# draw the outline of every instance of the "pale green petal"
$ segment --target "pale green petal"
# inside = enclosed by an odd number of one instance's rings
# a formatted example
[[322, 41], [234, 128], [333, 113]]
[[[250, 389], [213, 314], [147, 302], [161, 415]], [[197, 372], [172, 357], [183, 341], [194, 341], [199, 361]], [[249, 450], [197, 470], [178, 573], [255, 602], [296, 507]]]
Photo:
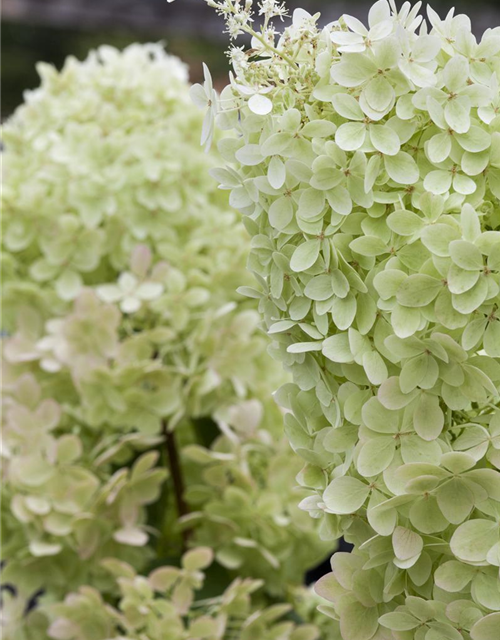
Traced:
[[417, 165], [413, 158], [408, 153], [401, 151], [393, 156], [384, 156], [384, 162], [385, 168], [391, 179], [397, 183], [403, 185], [410, 185], [414, 184], [418, 181], [420, 173]]
[[370, 490], [368, 485], [355, 478], [347, 476], [342, 476], [333, 480], [324, 491], [323, 496], [323, 500], [328, 510], [337, 514], [348, 514], [356, 512], [365, 502]]

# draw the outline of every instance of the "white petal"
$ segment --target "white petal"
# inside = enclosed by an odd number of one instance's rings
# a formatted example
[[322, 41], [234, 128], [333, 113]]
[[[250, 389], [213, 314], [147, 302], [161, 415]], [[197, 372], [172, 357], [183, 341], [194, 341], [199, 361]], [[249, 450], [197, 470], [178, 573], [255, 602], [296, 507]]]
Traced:
[[123, 528], [117, 531], [113, 534], [113, 538], [119, 543], [128, 545], [133, 546], [143, 546], [148, 542], [148, 537], [145, 532], [138, 528]]
[[141, 307], [141, 303], [139, 299], [135, 297], [129, 296], [124, 298], [120, 304], [121, 310], [125, 313], [133, 313], [137, 311]]
[[61, 551], [63, 545], [57, 544], [53, 544], [35, 540], [30, 543], [29, 548], [32, 555], [36, 557], [40, 557], [56, 555]]
[[203, 145], [205, 144], [209, 146], [209, 142], [210, 142], [213, 134], [214, 126], [213, 113], [211, 109], [206, 112], [203, 123], [202, 128], [200, 144]]
[[144, 282], [137, 288], [136, 295], [142, 300], [152, 300], [158, 297], [162, 294], [163, 290], [163, 284], [156, 282]]
[[204, 84], [207, 95], [210, 95], [213, 90], [213, 86], [212, 79], [208, 66], [204, 63], [203, 62], [204, 80]]
[[344, 15], [343, 18], [346, 24], [350, 30], [357, 34], [365, 36], [369, 33], [367, 29], [360, 20], [352, 16], [348, 15]]
[[207, 108], [208, 104], [208, 98], [204, 88], [201, 84], [196, 84], [191, 86], [189, 92], [192, 101], [198, 108], [203, 109]]
[[385, 38], [391, 34], [393, 30], [393, 25], [392, 21], [389, 20], [378, 23], [377, 25], [370, 29], [369, 36], [370, 41], [376, 41], [381, 40]]
[[357, 34], [343, 31], [335, 31], [331, 33], [331, 41], [336, 44], [343, 45], [347, 45], [363, 43], [363, 37]]
[[379, 0], [370, 8], [368, 16], [368, 20], [370, 27], [372, 27], [377, 24], [390, 18], [390, 8], [387, 0]]
[[118, 281], [118, 285], [123, 293], [129, 293], [133, 291], [137, 286], [138, 282], [135, 276], [128, 272], [124, 272], [119, 275]]
[[121, 289], [117, 285], [111, 284], [106, 284], [97, 287], [96, 290], [97, 295], [101, 300], [105, 302], [112, 303], [120, 300], [123, 294]]
[[269, 114], [272, 110], [272, 101], [268, 98], [262, 95], [258, 94], [254, 94], [250, 99], [248, 103], [250, 110], [254, 113], [258, 115], [265, 115]]

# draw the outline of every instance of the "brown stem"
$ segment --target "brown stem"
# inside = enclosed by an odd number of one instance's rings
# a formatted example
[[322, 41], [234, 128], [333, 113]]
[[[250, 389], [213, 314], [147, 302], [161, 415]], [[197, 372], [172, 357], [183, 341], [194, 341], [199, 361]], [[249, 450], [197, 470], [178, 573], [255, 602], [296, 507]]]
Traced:
[[[189, 513], [189, 509], [184, 497], [185, 488], [180, 461], [175, 439], [174, 431], [169, 431], [166, 421], [162, 421], [162, 428], [165, 438], [165, 446], [168, 458], [173, 486], [176, 505], [179, 518]], [[189, 537], [189, 530], [182, 530], [182, 536], [185, 546]]]

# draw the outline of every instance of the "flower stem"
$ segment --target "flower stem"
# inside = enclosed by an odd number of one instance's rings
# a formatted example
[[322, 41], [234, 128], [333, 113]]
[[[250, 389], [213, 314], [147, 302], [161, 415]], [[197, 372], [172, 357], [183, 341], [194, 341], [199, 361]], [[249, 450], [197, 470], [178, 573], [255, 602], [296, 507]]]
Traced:
[[[163, 419], [162, 424], [162, 431], [165, 438], [165, 449], [167, 454], [173, 486], [176, 505], [179, 518], [189, 513], [189, 509], [184, 497], [185, 488], [183, 475], [176, 443], [174, 431], [169, 431], [167, 422]], [[182, 534], [183, 543], [186, 548], [190, 533], [189, 529], [183, 529]]]
[[245, 27], [246, 32], [251, 35], [264, 45], [265, 48], [274, 53], [280, 57], [292, 67], [296, 69], [299, 68], [297, 64], [294, 60], [271, 45], [260, 35], [250, 27]]

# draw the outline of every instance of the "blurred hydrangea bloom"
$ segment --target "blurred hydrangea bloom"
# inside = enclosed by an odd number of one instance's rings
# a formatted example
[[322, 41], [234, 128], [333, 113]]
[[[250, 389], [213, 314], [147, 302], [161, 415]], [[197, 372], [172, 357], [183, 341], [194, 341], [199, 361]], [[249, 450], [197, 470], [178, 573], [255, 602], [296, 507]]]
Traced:
[[298, 8], [280, 33], [271, 23], [277, 2], [258, 3], [265, 20], [257, 27], [252, 1], [206, 0], [223, 17], [232, 38], [243, 32], [251, 36], [250, 50], [233, 49], [234, 73], [216, 101], [215, 124], [236, 134], [218, 145], [227, 167], [213, 171], [253, 238], [249, 266], [257, 277], [259, 291], [242, 289], [260, 300], [260, 309], [274, 342], [270, 350], [294, 377], [278, 393], [290, 442], [307, 464], [298, 478], [310, 494], [301, 504], [320, 523], [323, 538], [344, 537], [356, 546], [353, 553], [333, 555], [332, 572], [319, 583], [318, 592], [330, 602], [322, 609], [339, 622], [343, 640], [497, 639], [500, 618], [499, 543], [500, 491], [500, 124], [500, 27], [493, 25], [479, 40], [472, 34], [470, 19], [451, 10], [443, 20], [428, 6], [428, 23], [419, 13], [420, 3], [397, 8], [394, 0], [378, 0], [369, 11], [367, 27], [351, 15], [320, 28], [318, 17]]
[[297, 566], [312, 567], [319, 561], [322, 548], [325, 555], [332, 548], [327, 544], [311, 545], [312, 530], [309, 517], [298, 508], [298, 502], [308, 494], [293, 481], [301, 467], [299, 459], [291, 457], [288, 443], [281, 437], [279, 420], [274, 420], [274, 426], [262, 422], [262, 405], [254, 399], [219, 410], [214, 417], [222, 433], [209, 448], [194, 443], [185, 447], [184, 454], [191, 462], [187, 469], [188, 477], [186, 498], [193, 511], [181, 519], [182, 525], [193, 529], [192, 536], [197, 543], [210, 546], [214, 550], [217, 561], [226, 568], [237, 571], [238, 575], [265, 579], [267, 591], [280, 596], [285, 589], [297, 583]]
[[[101, 562], [107, 556], [140, 570], [178, 552], [182, 545], [175, 498], [180, 491], [165, 442], [172, 444], [187, 485], [206, 472], [214, 478], [201, 500], [192, 487], [183, 500], [195, 513], [184, 516], [184, 543], [213, 545], [222, 564], [226, 547], [242, 550], [237, 564], [225, 562], [229, 574], [259, 577], [274, 573], [265, 591], [284, 597], [288, 582], [300, 584], [305, 570], [321, 558], [326, 546], [317, 539], [312, 521], [297, 516], [292, 495], [297, 470], [281, 437], [282, 414], [270, 395], [284, 380], [281, 370], [267, 358], [267, 337], [259, 331], [257, 306], [235, 291], [245, 276], [249, 244], [245, 231], [207, 171], [220, 161], [215, 153], [205, 154], [198, 144], [204, 121], [190, 99], [185, 65], [156, 45], [131, 46], [122, 52], [103, 46], [82, 62], [69, 58], [61, 72], [40, 64], [42, 87], [32, 92], [5, 127], [4, 258], [5, 357], [3, 455], [4, 581], [17, 587], [17, 597], [9, 598], [3, 622], [9, 632], [30, 639], [26, 604], [39, 588], [45, 604], [88, 584], [65, 601], [71, 623], [55, 621], [49, 634], [56, 638], [144, 637], [135, 612], [124, 630], [120, 624], [144, 596], [152, 609], [145, 623], [152, 639], [172, 624], [181, 639], [187, 636], [182, 617], [190, 605], [155, 600], [152, 592], [143, 593], [146, 581], [127, 569], [123, 577], [123, 612], [112, 611], [102, 599], [116, 593], [116, 584]], [[236, 582], [222, 599], [242, 601], [242, 615], [250, 610], [249, 595], [258, 585], [251, 579]], [[247, 515], [231, 507], [230, 476], [239, 474], [233, 491], [260, 516], [249, 526]], [[272, 622], [273, 613], [248, 623], [245, 638]], [[225, 514], [227, 534], [222, 542], [213, 523], [218, 509]], [[221, 637], [225, 629], [222, 612], [204, 637]], [[252, 573], [253, 557], [237, 540], [257, 546], [260, 559]], [[284, 626], [285, 637], [299, 640], [315, 636]], [[180, 582], [176, 594], [185, 599], [197, 583]], [[228, 493], [220, 496], [216, 478], [225, 477]], [[233, 427], [238, 429], [238, 443], [225, 437]], [[165, 619], [154, 628], [155, 612]], [[206, 458], [192, 455], [197, 446]]]
[[47, 635], [55, 640], [162, 640], [184, 640], [197, 638], [209, 640], [221, 640], [228, 638], [270, 640], [316, 640], [319, 630], [312, 624], [297, 624], [282, 619], [290, 609], [289, 605], [276, 605], [254, 611], [252, 607], [252, 596], [262, 585], [262, 581], [238, 578], [232, 582], [220, 596], [196, 600], [195, 595], [202, 587], [205, 580], [204, 570], [211, 564], [213, 555], [209, 547], [198, 547], [186, 553], [182, 558], [181, 567], [163, 566], [156, 569], [147, 576], [137, 575], [130, 565], [112, 559], [102, 562], [116, 578], [120, 594], [117, 607], [112, 607], [103, 600], [101, 594], [91, 587], [81, 587], [78, 592], [68, 595], [64, 602], [53, 606], [50, 611], [51, 622]]

